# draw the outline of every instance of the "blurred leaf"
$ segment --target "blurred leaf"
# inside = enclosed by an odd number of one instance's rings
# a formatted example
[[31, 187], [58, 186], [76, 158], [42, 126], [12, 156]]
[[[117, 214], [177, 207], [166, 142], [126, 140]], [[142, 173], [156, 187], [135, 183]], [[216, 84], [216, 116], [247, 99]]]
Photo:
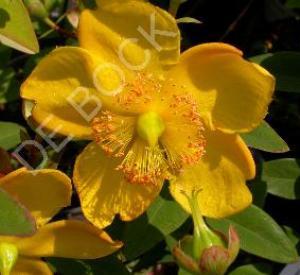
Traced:
[[295, 92], [300, 93], [300, 52], [278, 52], [271, 55], [271, 53], [260, 55], [250, 58], [250, 60], [261, 65], [274, 75], [276, 78], [276, 89], [280, 91], [291, 92]]
[[0, 139], [0, 147], [5, 148], [3, 149], [8, 150], [12, 149], [17, 146], [21, 142], [20, 133], [23, 129], [23, 132], [25, 129], [21, 126], [15, 123], [7, 122], [0, 122], [0, 134], [1, 132]]
[[36, 229], [35, 226], [35, 222], [28, 211], [16, 201], [10, 197], [7, 193], [0, 189], [0, 235], [30, 235], [34, 233]]
[[179, 268], [179, 270], [178, 275], [194, 275], [189, 272], [181, 268]]
[[96, 260], [77, 260], [71, 259], [53, 258], [49, 258], [48, 261], [54, 268], [56, 272], [61, 275], [115, 275], [129, 275], [129, 272], [119, 259], [113, 256], [103, 258]]
[[175, 21], [178, 23], [190, 23], [197, 24], [201, 24], [202, 22], [195, 18], [189, 17], [181, 17], [183, 18], [179, 18]]
[[0, 64], [0, 68], [5, 68], [8, 61], [10, 60], [12, 49], [0, 44], [0, 58], [1, 62]]
[[299, 9], [300, 7], [300, 0], [287, 0], [285, 4], [285, 6], [292, 9], [296, 8]]
[[267, 194], [267, 186], [266, 182], [262, 181], [262, 180], [258, 178], [251, 181], [250, 181], [248, 186], [250, 189], [253, 196], [253, 204], [261, 208], [263, 208]]
[[0, 147], [0, 176], [1, 178], [1, 174], [6, 174], [12, 171], [11, 159], [9, 154], [4, 150]]
[[274, 195], [288, 199], [300, 199], [300, 164], [299, 160], [293, 159], [280, 159], [276, 160], [269, 161], [264, 163], [263, 167], [263, 171], [262, 178], [267, 184], [268, 188], [268, 192]]
[[283, 226], [284, 229], [288, 237], [289, 237], [291, 241], [295, 246], [299, 243], [300, 239], [300, 234], [297, 232], [292, 228], [287, 226]]
[[29, 54], [37, 53], [39, 51], [39, 47], [38, 42], [33, 29], [28, 13], [21, 0], [1, 0], [0, 5], [0, 41], [4, 44], [11, 47]]
[[5, 69], [0, 69], [0, 104], [2, 104], [13, 101], [17, 99], [18, 99], [18, 92], [19, 94], [18, 84], [15, 78], [15, 73], [13, 69], [12, 68], [9, 68]]
[[42, 49], [41, 50], [38, 54], [36, 54], [31, 56], [27, 59], [25, 64], [23, 68], [25, 76], [29, 76], [33, 70], [42, 59], [54, 49], [55, 48], [46, 47]]
[[189, 215], [167, 194], [163, 192], [150, 207], [146, 213], [136, 220], [126, 224], [123, 235], [122, 240], [124, 243], [124, 247], [123, 252], [127, 260], [132, 260], [155, 246], [158, 242], [162, 241], [165, 237], [173, 232], [185, 222]]
[[134, 273], [138, 271], [148, 269], [154, 266], [158, 263], [163, 261], [174, 262], [173, 258], [170, 254], [170, 252], [165, 249], [165, 244], [164, 242], [160, 242], [155, 246], [151, 249], [146, 252], [143, 256], [139, 258], [136, 264], [132, 268], [130, 265], [130, 267], [133, 272]]
[[96, 0], [82, 0], [82, 2], [85, 8], [91, 9], [95, 9], [97, 7]]
[[265, 2], [264, 0], [265, 10], [265, 17], [268, 22], [274, 22], [282, 20], [293, 17], [293, 13], [282, 4], [282, 1], [278, 0], [266, 0]]
[[253, 205], [242, 212], [229, 218], [218, 220], [208, 219], [209, 224], [215, 229], [222, 231], [225, 235], [228, 231], [229, 224], [233, 225], [238, 232], [241, 240], [241, 249], [247, 252], [276, 262], [285, 263], [289, 263], [295, 261], [297, 258], [297, 252], [293, 244], [285, 233], [277, 223], [266, 212]]
[[257, 149], [268, 152], [277, 153], [281, 153], [289, 151], [289, 148], [285, 141], [275, 132], [267, 122], [263, 121], [258, 127], [251, 132], [250, 133], [242, 134], [241, 135], [244, 140], [248, 146]]
[[262, 264], [258, 263], [260, 264], [250, 264], [241, 266], [230, 272], [228, 275], [271, 275], [272, 273], [272, 267], [268, 264]]
[[175, 17], [179, 8], [181, 4], [187, 1], [188, 0], [170, 0], [169, 9], [169, 13], [170, 13]]

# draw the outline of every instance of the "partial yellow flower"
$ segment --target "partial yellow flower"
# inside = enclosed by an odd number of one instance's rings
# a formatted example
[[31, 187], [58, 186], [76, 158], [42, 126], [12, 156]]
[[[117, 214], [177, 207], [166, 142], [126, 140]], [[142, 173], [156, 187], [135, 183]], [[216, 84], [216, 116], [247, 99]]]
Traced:
[[[220, 217], [240, 211], [251, 203], [251, 195], [245, 184], [246, 179], [254, 178], [255, 166], [250, 152], [238, 134], [250, 131], [260, 124], [266, 114], [274, 89], [274, 78], [263, 68], [243, 59], [241, 51], [232, 46], [222, 43], [207, 43], [192, 48], [179, 56], [180, 35], [174, 18], [164, 11], [144, 1], [134, 0], [99, 0], [97, 10], [86, 10], [81, 14], [78, 32], [80, 47], [65, 47], [57, 49], [41, 61], [22, 87], [21, 95], [25, 102], [32, 101], [31, 118], [36, 123], [42, 123], [50, 114], [52, 119], [44, 126], [49, 131], [55, 130], [64, 135], [72, 135], [77, 138], [93, 140], [77, 158], [74, 170], [74, 181], [85, 216], [98, 227], [105, 227], [111, 223], [116, 214], [123, 220], [128, 221], [140, 216], [160, 192], [164, 179], [171, 178], [171, 191], [176, 200], [189, 210], [181, 190], [188, 192], [197, 189], [203, 190], [199, 196], [199, 203], [205, 216]], [[86, 112], [91, 112], [95, 107], [95, 99], [102, 100], [102, 109], [89, 121], [69, 102], [70, 95], [79, 107], [84, 102]], [[86, 93], [77, 93], [88, 89], [91, 101], [86, 101]], [[155, 40], [148, 37], [154, 34]]]
[[72, 220], [64, 220], [47, 223], [60, 209], [70, 204], [72, 188], [70, 179], [64, 174], [59, 171], [50, 169], [46, 169], [35, 171], [29, 171], [23, 168], [10, 173], [0, 179], [0, 188], [4, 190], [10, 194], [27, 208], [35, 219], [38, 228], [36, 233], [32, 236], [17, 237], [5, 236], [0, 236], [0, 245], [2, 252], [1, 256], [6, 255], [13, 255], [17, 260], [13, 267], [11, 274], [37, 275], [52, 274], [52, 272], [46, 263], [41, 260], [40, 257], [58, 257], [82, 259], [93, 259], [103, 257], [115, 252], [123, 245], [119, 242], [114, 242], [105, 232], [94, 227], [85, 222]]

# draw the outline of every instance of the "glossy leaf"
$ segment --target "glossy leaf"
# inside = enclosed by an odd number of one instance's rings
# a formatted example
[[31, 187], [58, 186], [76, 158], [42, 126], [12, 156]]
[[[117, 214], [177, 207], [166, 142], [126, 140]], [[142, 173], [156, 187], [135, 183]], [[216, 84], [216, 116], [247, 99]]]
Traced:
[[237, 231], [241, 240], [241, 249], [247, 252], [276, 262], [285, 263], [289, 263], [295, 261], [297, 258], [297, 252], [294, 246], [286, 234], [278, 224], [266, 212], [253, 205], [243, 212], [226, 219], [218, 220], [208, 219], [209, 224], [215, 229], [222, 231], [225, 234], [228, 230], [230, 223]]
[[285, 141], [275, 132], [267, 122], [263, 121], [256, 129], [249, 133], [243, 134], [241, 135], [242, 137], [249, 147], [257, 149], [268, 152], [277, 153], [281, 153], [289, 151], [289, 148]]
[[300, 199], [300, 161], [295, 159], [277, 159], [279, 160], [274, 160], [264, 163], [263, 167], [263, 171], [262, 178], [267, 184], [268, 188], [268, 192], [274, 195], [288, 199]]
[[249, 265], [244, 265], [237, 268], [230, 272], [228, 275], [271, 275], [272, 273], [272, 268], [270, 265], [266, 264], [247, 264]]
[[101, 259], [95, 260], [77, 260], [71, 259], [53, 258], [49, 258], [48, 261], [53, 267], [56, 273], [63, 275], [109, 275], [113, 274], [124, 275], [128, 275], [130, 274], [126, 268], [119, 259], [113, 256], [109, 256]]
[[158, 197], [155, 202], [151, 205], [146, 214], [143, 215], [135, 221], [126, 224], [124, 231], [122, 240], [124, 243], [124, 247], [123, 252], [127, 259], [130, 260], [135, 258], [144, 253], [153, 247], [159, 242], [163, 240], [165, 236], [169, 235], [181, 226], [185, 222], [189, 215], [171, 198], [163, 194], [163, 196]]
[[1, 147], [6, 150], [9, 150], [17, 146], [21, 142], [20, 133], [20, 132], [25, 129], [21, 126], [15, 123], [7, 122], [0, 122], [0, 134], [1, 132], [0, 139], [0, 147]]
[[300, 93], [300, 53], [296, 52], [278, 52], [273, 54], [270, 53], [256, 56], [251, 58], [250, 60], [259, 64], [265, 68], [273, 74], [276, 78], [276, 89], [280, 91], [289, 92], [295, 92]]
[[[287, 235], [290, 239], [292, 243], [296, 246], [300, 241], [300, 234], [295, 230], [292, 228], [287, 226], [283, 226], [284, 229]], [[299, 247], [298, 250], [299, 252]]]
[[0, 69], [0, 104], [2, 104], [16, 100], [18, 97], [19, 91], [17, 83], [15, 76], [15, 72], [12, 68], [8, 68], [6, 69]]
[[38, 42], [33, 29], [30, 18], [22, 0], [1, 0], [0, 5], [0, 42], [8, 46], [24, 52], [30, 54], [37, 53], [39, 50]]
[[34, 233], [36, 228], [35, 227], [35, 223], [29, 212], [21, 205], [17, 201], [13, 199], [4, 191], [0, 188], [0, 235], [29, 235]]

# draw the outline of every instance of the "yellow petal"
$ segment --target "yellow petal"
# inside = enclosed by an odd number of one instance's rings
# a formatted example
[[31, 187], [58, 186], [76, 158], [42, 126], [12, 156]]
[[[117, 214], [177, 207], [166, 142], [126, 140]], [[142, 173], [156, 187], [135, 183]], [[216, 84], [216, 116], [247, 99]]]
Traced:
[[207, 125], [213, 129], [217, 128], [227, 132], [247, 132], [259, 125], [267, 113], [267, 109], [273, 95], [275, 82], [273, 76], [260, 66], [249, 62], [243, 59], [240, 51], [232, 46], [221, 43], [208, 43], [194, 47], [183, 53], [178, 65], [171, 70], [168, 83], [164, 89], [168, 91], [184, 91], [193, 93], [198, 99], [201, 114]]
[[[89, 138], [91, 133], [89, 125], [88, 116], [99, 109], [100, 102], [94, 87], [93, 78], [93, 71], [95, 67], [95, 61], [89, 53], [83, 49], [72, 47], [63, 47], [55, 50], [43, 59], [37, 66], [33, 72], [21, 87], [21, 97], [25, 100], [35, 102], [32, 112], [32, 116], [36, 123], [43, 124], [44, 129], [66, 135], [70, 135], [79, 138]], [[75, 107], [81, 104], [85, 105], [80, 108]], [[83, 111], [86, 116], [82, 115]]]
[[24, 168], [15, 171], [0, 179], [0, 187], [2, 188], [14, 197], [28, 209], [36, 219], [37, 226], [41, 226], [50, 220], [60, 209], [69, 205], [72, 191], [71, 180], [63, 173], [57, 170], [45, 169], [34, 171], [29, 171]]
[[149, 185], [131, 184], [125, 181], [121, 172], [116, 170], [121, 160], [117, 158], [110, 158], [106, 156], [98, 145], [94, 143], [90, 143], [78, 157], [75, 164], [73, 180], [79, 196], [84, 214], [89, 221], [101, 228], [108, 226], [113, 220], [115, 215], [119, 214], [122, 220], [127, 221], [134, 219], [143, 213], [159, 193], [161, 186]]
[[32, 257], [58, 257], [82, 259], [94, 259], [107, 256], [117, 251], [122, 246], [122, 242], [114, 242], [108, 234], [83, 221], [68, 220], [61, 221], [50, 223], [40, 228], [34, 236], [26, 238], [20, 238], [16, 244], [21, 255]]
[[79, 29], [79, 36], [80, 46], [96, 54], [106, 53], [108, 59], [124, 65], [130, 70], [139, 71], [146, 68], [149, 69], [153, 65], [157, 67], [158, 63], [165, 64], [173, 64], [177, 62], [179, 56], [180, 34], [175, 19], [167, 12], [145, 1], [129, 0], [113, 0], [115, 1], [99, 0], [97, 10], [84, 10], [80, 16]]
[[241, 138], [237, 135], [225, 134], [217, 131], [206, 133], [207, 142], [206, 153], [202, 160], [196, 166], [185, 169], [181, 175], [177, 179], [173, 179], [170, 186], [171, 193], [178, 202], [188, 211], [190, 211], [186, 197], [183, 195], [182, 190], [187, 193], [193, 190], [201, 190], [198, 197], [201, 210], [203, 215], [215, 218], [220, 218], [228, 216], [238, 212], [249, 206], [252, 200], [252, 196], [245, 183], [246, 179], [252, 179], [255, 175], [255, 165], [251, 153]]
[[37, 259], [33, 259], [22, 257], [20, 257], [17, 261], [17, 262], [12, 271], [11, 275], [51, 275], [53, 274], [51, 270], [47, 264], [41, 260]]

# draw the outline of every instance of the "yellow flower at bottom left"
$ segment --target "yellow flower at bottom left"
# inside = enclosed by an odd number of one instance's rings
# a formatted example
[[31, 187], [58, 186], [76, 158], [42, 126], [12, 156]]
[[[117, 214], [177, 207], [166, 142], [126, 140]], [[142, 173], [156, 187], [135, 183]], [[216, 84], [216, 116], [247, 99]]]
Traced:
[[0, 246], [14, 248], [16, 260], [11, 271], [10, 275], [44, 275], [53, 273], [46, 263], [41, 260], [42, 257], [57, 257], [81, 259], [94, 259], [106, 256], [115, 252], [122, 246], [121, 242], [112, 240], [108, 234], [83, 221], [71, 220], [62, 220], [48, 223], [62, 208], [68, 206], [71, 200], [72, 189], [71, 180], [63, 173], [59, 171], [51, 169], [44, 169], [36, 171], [29, 171], [25, 168], [21, 168], [5, 176], [0, 178], [0, 188], [4, 190], [16, 199], [30, 211], [35, 220], [37, 226], [37, 230], [34, 235], [21, 237], [5, 236], [0, 236]]

